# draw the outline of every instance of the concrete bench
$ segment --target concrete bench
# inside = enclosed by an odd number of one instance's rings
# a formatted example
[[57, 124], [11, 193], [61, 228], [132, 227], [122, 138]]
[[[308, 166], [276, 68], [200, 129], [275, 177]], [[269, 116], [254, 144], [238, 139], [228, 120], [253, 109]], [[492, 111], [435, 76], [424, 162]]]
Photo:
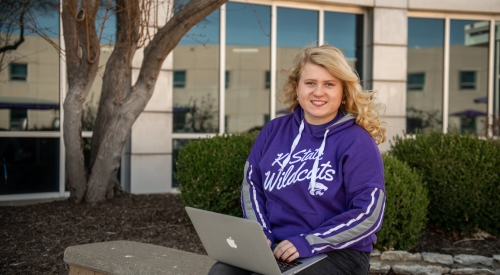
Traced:
[[70, 267], [69, 275], [123, 275], [132, 274], [149, 275], [153, 274], [174, 275], [194, 275], [207, 274], [210, 268], [215, 262], [207, 256], [192, 253], [155, 245], [128, 241], [113, 241], [73, 246], [66, 248], [64, 254], [64, 260]]

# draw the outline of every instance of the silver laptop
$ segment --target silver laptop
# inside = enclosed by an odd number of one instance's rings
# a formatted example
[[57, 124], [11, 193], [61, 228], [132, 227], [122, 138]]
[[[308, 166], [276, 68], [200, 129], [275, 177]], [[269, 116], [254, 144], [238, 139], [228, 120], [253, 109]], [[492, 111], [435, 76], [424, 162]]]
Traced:
[[284, 264], [275, 259], [259, 223], [255, 221], [189, 207], [185, 207], [197, 233], [200, 238], [209, 257], [215, 260], [258, 273], [267, 275], [294, 274], [324, 258], [327, 255], [321, 254], [313, 257], [301, 259], [297, 259], [292, 262], [293, 267], [285, 271], [281, 271], [279, 265]]

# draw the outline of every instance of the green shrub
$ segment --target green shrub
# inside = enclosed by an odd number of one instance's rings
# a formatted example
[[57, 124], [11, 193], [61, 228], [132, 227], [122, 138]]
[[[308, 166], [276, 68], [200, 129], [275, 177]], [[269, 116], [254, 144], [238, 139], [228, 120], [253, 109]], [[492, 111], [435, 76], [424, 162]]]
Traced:
[[401, 250], [407, 250], [418, 243], [418, 239], [425, 228], [427, 220], [427, 207], [429, 202], [427, 196], [427, 190], [421, 179], [420, 175], [406, 164], [391, 156], [384, 154], [383, 157], [385, 173], [386, 203], [383, 226], [380, 232], [377, 233], [377, 243], [374, 245], [381, 250], [388, 250], [392, 249]]
[[175, 176], [179, 183], [180, 195], [185, 205], [235, 216], [242, 217], [241, 203], [240, 205], [241, 184], [244, 177], [244, 166], [252, 146], [257, 135], [257, 132], [250, 133], [216, 136], [212, 138], [201, 139], [189, 142], [187, 146], [180, 150], [176, 163], [177, 169]]
[[429, 191], [429, 221], [443, 230], [450, 232], [457, 232], [465, 234], [480, 229], [495, 235], [500, 233], [500, 165], [500, 147], [495, 145], [491, 140], [483, 140], [471, 134], [461, 135], [457, 133], [447, 134], [433, 132], [425, 134], [418, 134], [413, 137], [396, 137], [391, 145], [390, 154], [405, 162], [411, 167], [415, 168], [421, 173]]

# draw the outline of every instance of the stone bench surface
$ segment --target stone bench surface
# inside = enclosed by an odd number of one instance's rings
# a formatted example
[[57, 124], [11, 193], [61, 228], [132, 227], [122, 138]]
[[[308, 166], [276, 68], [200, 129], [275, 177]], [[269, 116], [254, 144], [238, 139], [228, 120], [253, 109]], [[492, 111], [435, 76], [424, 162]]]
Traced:
[[64, 254], [64, 261], [71, 267], [95, 272], [95, 274], [122, 275], [132, 274], [145, 275], [157, 274], [168, 275], [194, 275], [207, 274], [209, 270], [215, 261], [206, 256], [155, 245], [128, 241], [113, 241], [107, 242], [96, 243], [66, 247]]

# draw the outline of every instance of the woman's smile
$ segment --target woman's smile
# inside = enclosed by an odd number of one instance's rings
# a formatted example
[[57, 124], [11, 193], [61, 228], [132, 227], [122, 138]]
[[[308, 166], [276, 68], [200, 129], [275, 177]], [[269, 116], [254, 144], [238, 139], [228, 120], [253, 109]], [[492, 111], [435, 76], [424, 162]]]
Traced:
[[323, 67], [312, 63], [307, 63], [303, 66], [297, 88], [297, 95], [299, 103], [304, 110], [305, 120], [311, 124], [318, 125], [326, 123], [334, 119], [336, 116], [342, 100], [343, 93], [342, 84], [340, 80]]

